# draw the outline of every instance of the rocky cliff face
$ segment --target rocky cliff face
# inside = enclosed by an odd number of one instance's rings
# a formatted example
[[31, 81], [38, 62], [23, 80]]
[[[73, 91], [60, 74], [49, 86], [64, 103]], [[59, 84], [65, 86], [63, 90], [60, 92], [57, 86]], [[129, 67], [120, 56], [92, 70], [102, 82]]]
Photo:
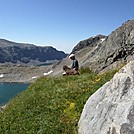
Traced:
[[134, 134], [134, 61], [128, 64], [124, 67], [116, 74], [115, 75], [112, 80], [104, 85], [95, 93], [89, 98], [84, 107], [79, 123], [79, 134]]
[[97, 42], [101, 40], [103, 41], [106, 37], [107, 36], [101, 35], [96, 35], [98, 36], [91, 37], [85, 40], [81, 41], [73, 48], [72, 53], [76, 53], [82, 49], [88, 47], [93, 47], [97, 46]]
[[22, 63], [26, 64], [31, 62], [32, 64], [36, 64], [40, 63], [45, 62], [48, 60], [60, 60], [66, 57], [67, 56], [64, 52], [56, 50], [55, 48], [51, 47], [40, 47], [30, 44], [25, 44], [12, 42], [2, 39], [0, 39], [0, 63], [16, 63]]
[[120, 27], [111, 33], [104, 41], [97, 45], [96, 49], [91, 53], [90, 52], [88, 56], [83, 62], [83, 64], [87, 66], [90, 66], [94, 70], [98, 72], [110, 66], [119, 65], [117, 64], [123, 63], [127, 61], [133, 60], [134, 58], [134, 20], [130, 21], [128, 21], [125, 23]]
[[[116, 68], [116, 67], [129, 61], [134, 60], [134, 20], [131, 20], [126, 22], [125, 23], [114, 31], [108, 36], [100, 35], [95, 36], [88, 39], [80, 42], [76, 45], [72, 51], [73, 54], [74, 52], [78, 60], [81, 68], [86, 66], [90, 68], [94, 71], [96, 72], [100, 72], [102, 71], [111, 69]], [[61, 63], [56, 66], [55, 67], [55, 72], [53, 75], [57, 76], [61, 74], [61, 73], [62, 72], [57, 70], [62, 70], [62, 66], [65, 65], [65, 64], [70, 66], [71, 65], [71, 61], [67, 58], [62, 61]]]

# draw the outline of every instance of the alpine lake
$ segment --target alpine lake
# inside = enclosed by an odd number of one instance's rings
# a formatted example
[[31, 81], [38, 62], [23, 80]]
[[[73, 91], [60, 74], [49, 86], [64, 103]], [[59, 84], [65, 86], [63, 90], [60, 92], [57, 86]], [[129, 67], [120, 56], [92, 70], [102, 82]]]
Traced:
[[2, 106], [9, 102], [12, 98], [16, 96], [23, 91], [27, 89], [30, 84], [20, 83], [0, 83], [0, 106]]

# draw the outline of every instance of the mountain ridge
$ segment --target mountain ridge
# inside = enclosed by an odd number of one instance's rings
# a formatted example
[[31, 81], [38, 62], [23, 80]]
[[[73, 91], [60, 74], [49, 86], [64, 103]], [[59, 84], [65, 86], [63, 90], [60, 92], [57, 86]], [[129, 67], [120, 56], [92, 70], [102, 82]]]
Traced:
[[51, 46], [45, 46], [45, 47], [33, 45], [34, 44], [22, 43], [18, 43], [6, 40], [7, 39], [0, 39], [0, 63], [9, 63], [18, 64], [16, 63], [23, 64], [33, 64], [35, 65], [40, 63], [41, 64], [47, 62], [45, 61], [54, 60], [61, 60], [67, 56], [63, 51], [59, 51], [54, 48]]

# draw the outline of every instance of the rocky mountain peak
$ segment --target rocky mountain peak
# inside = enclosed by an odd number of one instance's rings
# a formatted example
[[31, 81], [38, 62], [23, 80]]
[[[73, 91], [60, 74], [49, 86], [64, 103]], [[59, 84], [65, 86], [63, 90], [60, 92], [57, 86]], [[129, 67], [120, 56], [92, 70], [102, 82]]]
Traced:
[[82, 49], [86, 47], [93, 47], [97, 45], [96, 43], [101, 40], [101, 41], [105, 39], [107, 37], [104, 35], [95, 35], [97, 36], [93, 36], [85, 40], [79, 42], [73, 49], [71, 53], [76, 53], [76, 52], [81, 50]]

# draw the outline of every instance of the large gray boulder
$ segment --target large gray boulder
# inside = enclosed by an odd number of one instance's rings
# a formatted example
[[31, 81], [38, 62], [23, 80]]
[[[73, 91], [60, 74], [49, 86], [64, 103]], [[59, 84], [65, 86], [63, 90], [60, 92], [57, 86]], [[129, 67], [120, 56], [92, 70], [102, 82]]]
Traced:
[[115, 75], [112, 80], [108, 82], [104, 85], [95, 93], [89, 98], [85, 105], [78, 124], [79, 128], [79, 130], [78, 128], [79, 134], [134, 134], [134, 61], [131, 61], [117, 73]]

